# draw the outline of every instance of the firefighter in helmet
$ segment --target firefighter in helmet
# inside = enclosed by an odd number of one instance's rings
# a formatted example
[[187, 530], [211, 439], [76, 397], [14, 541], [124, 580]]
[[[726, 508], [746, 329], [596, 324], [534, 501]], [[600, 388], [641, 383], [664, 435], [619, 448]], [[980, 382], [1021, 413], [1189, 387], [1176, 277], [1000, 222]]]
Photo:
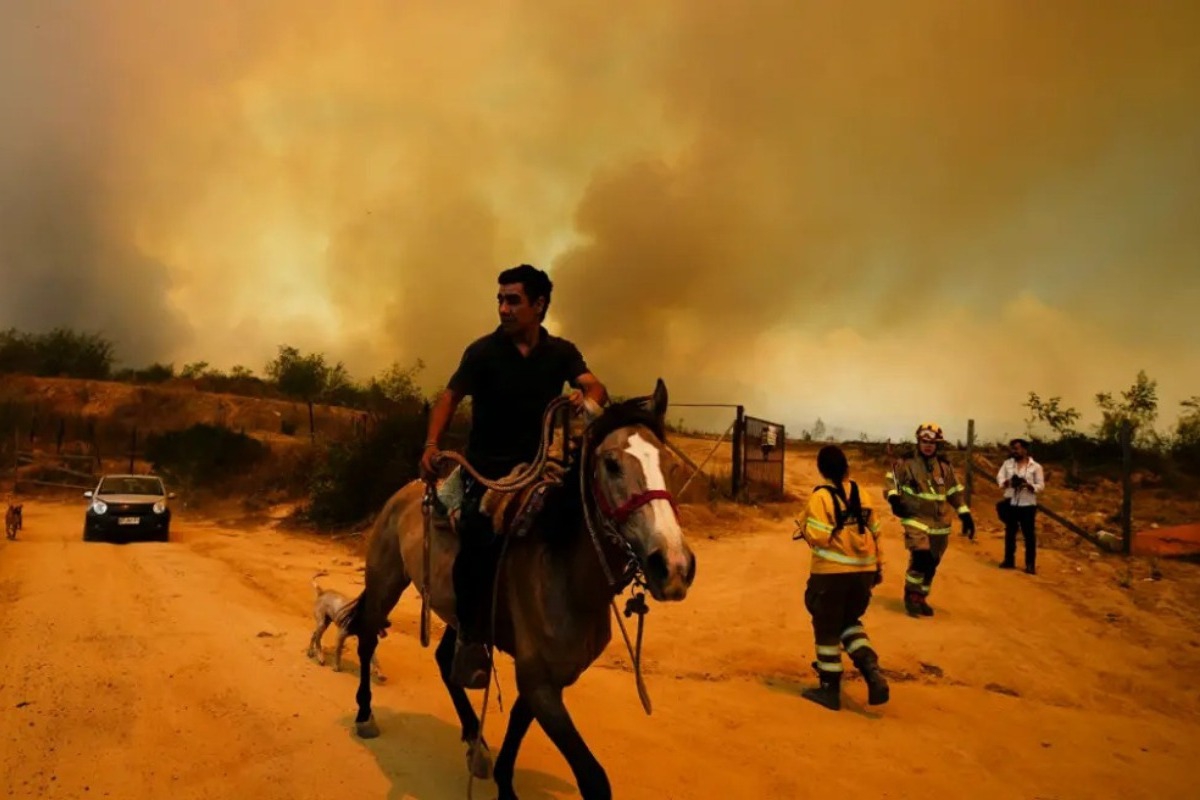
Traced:
[[936, 423], [926, 422], [916, 429], [917, 451], [910, 456], [899, 461], [887, 475], [887, 500], [903, 527], [906, 547], [910, 553], [909, 565], [905, 575], [904, 602], [909, 616], [933, 616], [934, 612], [927, 601], [935, 574], [948, 545], [952, 519], [950, 513], [956, 513], [962, 522], [962, 534], [974, 538], [975, 526], [965, 499], [964, 487], [958, 482], [948, 458], [940, 452], [945, 441], [942, 429]]

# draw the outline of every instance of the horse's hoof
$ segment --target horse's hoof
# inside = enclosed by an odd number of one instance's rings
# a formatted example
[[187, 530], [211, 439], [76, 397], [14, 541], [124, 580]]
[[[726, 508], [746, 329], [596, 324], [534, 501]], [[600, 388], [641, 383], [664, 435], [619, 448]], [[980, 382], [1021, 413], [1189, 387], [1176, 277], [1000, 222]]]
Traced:
[[477, 749], [473, 742], [468, 746], [467, 756], [466, 754], [468, 768], [474, 778], [481, 780], [489, 780], [492, 775], [492, 758], [485, 742], [480, 744]]
[[376, 738], [381, 734], [377, 724], [372, 716], [363, 722], [356, 722], [356, 732], [358, 737], [364, 739], [371, 739]]

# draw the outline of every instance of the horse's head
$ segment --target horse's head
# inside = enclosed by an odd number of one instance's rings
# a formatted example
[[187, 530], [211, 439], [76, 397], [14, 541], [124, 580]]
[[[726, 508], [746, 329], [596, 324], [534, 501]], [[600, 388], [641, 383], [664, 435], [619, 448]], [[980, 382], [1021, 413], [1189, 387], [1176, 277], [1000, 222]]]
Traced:
[[612, 405], [592, 423], [588, 440], [592, 488], [597, 507], [632, 548], [642, 567], [650, 593], [657, 600], [683, 600], [695, 576], [696, 560], [685, 539], [677, 516], [674, 499], [667, 489], [662, 466], [666, 459], [664, 425], [668, 392], [660, 378], [653, 395]]

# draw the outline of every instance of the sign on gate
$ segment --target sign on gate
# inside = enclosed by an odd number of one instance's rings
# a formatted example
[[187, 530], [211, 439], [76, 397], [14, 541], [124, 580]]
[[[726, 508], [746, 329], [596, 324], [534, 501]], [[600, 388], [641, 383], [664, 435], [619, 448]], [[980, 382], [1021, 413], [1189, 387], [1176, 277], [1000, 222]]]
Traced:
[[744, 433], [742, 437], [742, 484], [744, 496], [752, 500], [781, 500], [784, 496], [784, 459], [786, 443], [786, 431], [784, 425], [746, 415], [744, 419]]

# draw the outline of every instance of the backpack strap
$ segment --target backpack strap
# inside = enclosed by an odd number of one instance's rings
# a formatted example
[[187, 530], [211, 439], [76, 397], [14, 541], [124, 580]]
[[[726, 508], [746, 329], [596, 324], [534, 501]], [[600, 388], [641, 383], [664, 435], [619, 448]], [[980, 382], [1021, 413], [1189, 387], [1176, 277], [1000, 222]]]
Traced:
[[842, 488], [831, 485], [821, 485], [814, 488], [814, 493], [823, 490], [828, 491], [833, 499], [834, 505], [835, 533], [845, 527], [848, 522], [855, 524], [860, 535], [865, 533], [867, 529], [866, 515], [861, 505], [861, 500], [857, 482], [851, 481], [851, 491], [848, 498]]
[[832, 485], [819, 485], [812, 490], [815, 493], [823, 490], [828, 492], [833, 500], [834, 508], [834, 525], [833, 532], [840, 530], [844, 523], [843, 519], [844, 511], [842, 494], [838, 488]]
[[862, 508], [859, 488], [856, 482], [851, 481], [851, 491], [847, 506], [848, 516], [852, 519], [856, 521], [860, 534], [866, 533], [866, 522], [865, 515]]

